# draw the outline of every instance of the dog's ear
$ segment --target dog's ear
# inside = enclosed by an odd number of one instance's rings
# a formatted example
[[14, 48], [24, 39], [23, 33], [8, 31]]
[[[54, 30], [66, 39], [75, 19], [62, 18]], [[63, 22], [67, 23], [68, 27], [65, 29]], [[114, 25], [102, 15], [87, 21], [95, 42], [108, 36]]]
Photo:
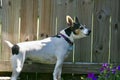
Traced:
[[79, 21], [77, 17], [75, 19], [75, 23], [79, 23]]
[[66, 17], [66, 21], [69, 27], [70, 25], [70, 27], [73, 26], [73, 19], [69, 16], [67, 15]]

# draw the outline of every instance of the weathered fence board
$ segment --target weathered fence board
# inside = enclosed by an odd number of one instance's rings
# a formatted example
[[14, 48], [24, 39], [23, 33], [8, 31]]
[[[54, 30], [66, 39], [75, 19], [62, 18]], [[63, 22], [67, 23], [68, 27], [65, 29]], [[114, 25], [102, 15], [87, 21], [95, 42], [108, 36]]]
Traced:
[[115, 63], [120, 63], [120, 57], [119, 59], [120, 55], [120, 48], [119, 50], [120, 46], [119, 42], [120, 40], [120, 36], [119, 38], [120, 32], [120, 19], [119, 21], [120, 15], [120, 3], [119, 5], [120, 1], [118, 0], [114, 0], [116, 1], [112, 0], [111, 3], [111, 41], [110, 54], [111, 52], [110, 57], [110, 62]]
[[110, 1], [108, 0], [101, 0], [97, 1], [95, 0], [95, 6], [94, 15], [95, 13], [94, 18], [94, 27], [93, 32], [94, 30], [93, 34], [94, 32], [93, 37], [93, 43], [94, 41], [93, 46], [93, 62], [99, 62], [97, 63], [102, 62], [108, 62], [109, 52], [109, 41], [110, 43], [109, 39], [110, 33], [109, 35], [109, 30], [110, 26], [109, 28], [110, 24], [109, 26], [110, 22], [110, 11], [109, 13], [110, 7]]
[[[80, 39], [82, 40], [77, 40], [75, 46], [76, 44], [75, 48], [76, 46], [75, 51], [75, 62], [85, 62], [83, 61], [87, 62], [91, 62], [91, 37], [87, 37], [89, 38]], [[82, 0], [78, 0], [77, 3], [77, 15], [79, 18], [81, 24], [86, 25], [87, 25], [87, 28], [91, 29], [92, 27], [92, 17], [93, 5], [93, 1], [87, 2]]]
[[[73, 18], [78, 17], [80, 21], [81, 24], [86, 24], [92, 31], [91, 36], [88, 37], [83, 39], [77, 40], [75, 42], [75, 46], [74, 50], [65, 61], [70, 63], [66, 63], [63, 67], [63, 72], [76, 73], [83, 73], [88, 72], [84, 70], [86, 69], [90, 71], [95, 71], [92, 69], [87, 69], [88, 67], [89, 66], [94, 66], [94, 68], [98, 67], [99, 64], [94, 65], [87, 65], [87, 68], [85, 67], [86, 65], [80, 64], [76, 64], [80, 62], [84, 63], [87, 62], [90, 64], [94, 62], [95, 63], [100, 63], [109, 62], [116, 63], [120, 64], [120, 52], [119, 48], [120, 42], [119, 44], [120, 37], [119, 39], [120, 31], [120, 2], [119, 0], [0, 0], [1, 1], [2, 1], [2, 7], [0, 2], [0, 26], [1, 32], [0, 40], [1, 38], [0, 48], [3, 50], [0, 50], [0, 61], [4, 62], [0, 65], [0, 67], [3, 66], [3, 70], [7, 71], [11, 71], [10, 67], [11, 65], [3, 61], [9, 61], [10, 59], [10, 55], [12, 54], [9, 54], [10, 50], [6, 44], [5, 45], [4, 40], [9, 40], [13, 43], [24, 41], [40, 39], [57, 34], [61, 30], [64, 28], [68, 27], [66, 23], [66, 15], [70, 15]], [[42, 67], [38, 64], [32, 63], [35, 65], [24, 65], [27, 66], [33, 66], [27, 70], [28, 69], [24, 68], [24, 71], [29, 72], [29, 71], [32, 67], [34, 68], [33, 72], [37, 71], [41, 73], [38, 69], [39, 68], [45, 73], [49, 72], [51, 73], [53, 69], [53, 67], [49, 68], [47, 68], [48, 65], [42, 65]]]
[[40, 13], [39, 14], [39, 20], [40, 18], [39, 22], [40, 20], [39, 24], [40, 23], [39, 30], [39, 34], [40, 36], [39, 35], [40, 39], [53, 35], [52, 34], [53, 31], [54, 33], [54, 28], [53, 30], [54, 26], [52, 24], [53, 19], [52, 12], [53, 11], [52, 8], [54, 7], [54, 3], [52, 6], [52, 2], [49, 0], [41, 0], [40, 2], [42, 3], [39, 3], [39, 8], [38, 8]]
[[19, 5], [17, 4], [21, 3], [19, 1], [11, 0], [5, 0], [4, 2], [3, 0], [2, 13], [2, 30], [1, 35], [2, 33], [2, 39], [1, 37], [2, 41], [2, 52], [3, 52], [5, 53], [1, 55], [3, 55], [2, 59], [3, 57], [3, 60], [9, 60], [10, 56], [10, 54], [7, 54], [10, 52], [8, 48], [9, 47], [4, 44], [4, 40], [9, 40], [14, 42], [14, 43], [18, 42], [18, 36], [19, 28], [18, 30], [19, 24]]
[[8, 27], [12, 28], [11, 29], [12, 34], [11, 35], [13, 36], [11, 41], [15, 43], [16, 43], [20, 40], [18, 40], [19, 38], [18, 34], [19, 36], [19, 20], [20, 12], [20, 8], [21, 4], [20, 6], [21, 1], [19, 0], [9, 0], [9, 5], [10, 3], [9, 7], [10, 5], [10, 22]]
[[[2, 21], [2, 2], [0, 0], [0, 39], [1, 39], [1, 33]], [[0, 55], [2, 55], [1, 50], [1, 45], [0, 47]], [[0, 61], [2, 58], [2, 56], [0, 56]], [[0, 40], [0, 44], [1, 44], [1, 40]]]
[[[70, 15], [72, 18], [75, 19], [75, 17], [77, 17], [77, 16], [75, 16], [76, 15], [76, 11], [78, 10], [76, 8], [77, 8], [77, 5], [76, 4], [77, 1], [76, 0], [71, 1], [67, 0], [64, 2], [65, 9], [64, 9], [65, 11], [64, 11], [64, 17], [66, 17], [66, 15]], [[74, 62], [75, 60], [74, 60], [74, 56], [76, 55], [74, 53], [75, 52], [75, 49], [74, 50], [70, 52], [69, 56], [68, 56], [68, 58], [66, 59], [66, 62]], [[63, 20], [65, 25], [64, 25], [64, 28], [68, 27], [68, 25], [66, 24], [66, 19]], [[59, 13], [58, 13], [60, 15]], [[62, 18], [62, 16], [61, 17]], [[61, 24], [61, 23], [60, 23]], [[62, 26], [62, 25], [61, 25]]]
[[[7, 0], [3, 2], [2, 11], [2, 28], [3, 26], [2, 30], [1, 34], [2, 32], [1, 37], [3, 39], [4, 39], [9, 36], [6, 35], [8, 35], [7, 32], [9, 32], [7, 29], [9, 25], [8, 24], [9, 17], [8, 14], [8, 10], [9, 12], [8, 7], [9, 7], [7, 3], [8, 3], [8, 0]], [[1, 48], [3, 52], [4, 50], [4, 54], [1, 53], [1, 57], [2, 55], [1, 60], [5, 60], [4, 56], [5, 56], [8, 51], [8, 48], [4, 46], [6, 45], [4, 43], [0, 43], [2, 44]], [[3, 42], [3, 41], [2, 40], [2, 42]], [[5, 48], [6, 48], [6, 49], [5, 50]], [[9, 54], [8, 53], [8, 55], [9, 55]]]
[[21, 40], [19, 41], [21, 41], [36, 40], [37, 38], [37, 9], [38, 11], [37, 6], [37, 0], [22, 0], [21, 9], [21, 22], [20, 35], [21, 37], [20, 38]]
[[[63, 0], [56, 0], [56, 5], [57, 3], [56, 8], [57, 6], [56, 11], [56, 21], [57, 19], [56, 25], [57, 29], [57, 33], [59, 33], [59, 31], [61, 31], [63, 29], [68, 27], [68, 25], [66, 23], [66, 15], [70, 15], [73, 19], [74, 18], [73, 14], [74, 15], [76, 10], [74, 9], [75, 7], [75, 5], [74, 5], [76, 1], [72, 1], [66, 0], [67, 1]], [[73, 62], [73, 52], [71, 52], [71, 53], [66, 60], [66, 62]]]

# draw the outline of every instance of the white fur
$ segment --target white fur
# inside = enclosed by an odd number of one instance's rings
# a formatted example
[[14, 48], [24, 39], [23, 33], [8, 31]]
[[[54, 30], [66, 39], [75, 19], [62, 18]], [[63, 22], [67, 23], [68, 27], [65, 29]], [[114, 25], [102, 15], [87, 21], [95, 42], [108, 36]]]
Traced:
[[[16, 44], [20, 47], [20, 51], [18, 55], [13, 55], [11, 59], [12, 59], [12, 63], [13, 71], [12, 75], [11, 80], [16, 80], [23, 67], [23, 65], [26, 57], [27, 58], [28, 58], [32, 60], [33, 61], [37, 62], [50, 64], [54, 64], [56, 63], [56, 64], [53, 75], [54, 75], [54, 80], [61, 80], [57, 78], [59, 77], [60, 78], [62, 66], [63, 62], [65, 58], [68, 54], [67, 53], [69, 47], [69, 43], [68, 43], [63, 39], [65, 38], [50, 37], [39, 41], [36, 41], [24, 42]], [[8, 44], [12, 44], [8, 41], [6, 41], [9, 46], [11, 47], [12, 46]], [[55, 62], [57, 61], [57, 63]]]
[[7, 43], [10, 48], [14, 47], [13, 46], [13, 44], [6, 40], [4, 41]]
[[[27, 42], [17, 43], [17, 45], [18, 45], [20, 49], [19, 48], [19, 53], [17, 55], [13, 54], [11, 58], [12, 66], [13, 70], [11, 80], [17, 80], [17, 78], [23, 67], [25, 59], [28, 58], [32, 60], [33, 61], [39, 62], [42, 63], [52, 64], [56, 64], [54, 69], [53, 76], [53, 80], [61, 80], [62, 66], [65, 59], [68, 55], [69, 54], [68, 51], [71, 46], [62, 36], [60, 38], [56, 37], [49, 37], [45, 39], [36, 41], [31, 41]], [[60, 33], [67, 37], [72, 42], [74, 42], [74, 39], [85, 37], [86, 33], [89, 33], [85, 31], [78, 32], [80, 33], [77, 35], [73, 34], [73, 31], [70, 36], [69, 35], [68, 37], [63, 29]], [[11, 49], [13, 46], [13, 44], [8, 41], [5, 41]]]

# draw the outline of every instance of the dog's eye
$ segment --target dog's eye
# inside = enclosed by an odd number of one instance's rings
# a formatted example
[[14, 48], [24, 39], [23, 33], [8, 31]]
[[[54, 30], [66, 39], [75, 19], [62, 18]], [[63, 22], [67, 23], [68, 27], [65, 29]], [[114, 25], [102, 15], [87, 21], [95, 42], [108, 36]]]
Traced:
[[81, 25], [80, 29], [82, 30], [83, 28]]

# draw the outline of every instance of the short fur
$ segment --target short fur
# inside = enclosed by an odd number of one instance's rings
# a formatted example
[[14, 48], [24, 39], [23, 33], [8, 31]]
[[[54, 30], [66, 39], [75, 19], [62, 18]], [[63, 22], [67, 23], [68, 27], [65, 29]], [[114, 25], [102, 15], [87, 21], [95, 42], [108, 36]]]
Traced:
[[19, 46], [18, 45], [14, 45], [12, 48], [12, 53], [13, 55], [17, 55], [19, 52]]
[[31, 41], [18, 43], [15, 45], [14, 45], [10, 42], [9, 41], [5, 41], [12, 50], [12, 54], [13, 54], [11, 58], [12, 66], [13, 70], [11, 80], [17, 80], [18, 77], [23, 67], [25, 59], [29, 58], [30, 59], [33, 61], [39, 62], [42, 63], [52, 64], [56, 64], [53, 72], [53, 80], [61, 80], [62, 66], [65, 59], [69, 54], [68, 52], [72, 45], [71, 46], [70, 42], [73, 43], [75, 39], [79, 39], [85, 37], [89, 35], [91, 31], [84, 26], [79, 23], [78, 19], [77, 17], [75, 21], [69, 16], [67, 16], [66, 19], [67, 23], [69, 27], [60, 31], [60, 35], [59, 33], [58, 35], [53, 37], [49, 37], [45, 39], [36, 41]]

